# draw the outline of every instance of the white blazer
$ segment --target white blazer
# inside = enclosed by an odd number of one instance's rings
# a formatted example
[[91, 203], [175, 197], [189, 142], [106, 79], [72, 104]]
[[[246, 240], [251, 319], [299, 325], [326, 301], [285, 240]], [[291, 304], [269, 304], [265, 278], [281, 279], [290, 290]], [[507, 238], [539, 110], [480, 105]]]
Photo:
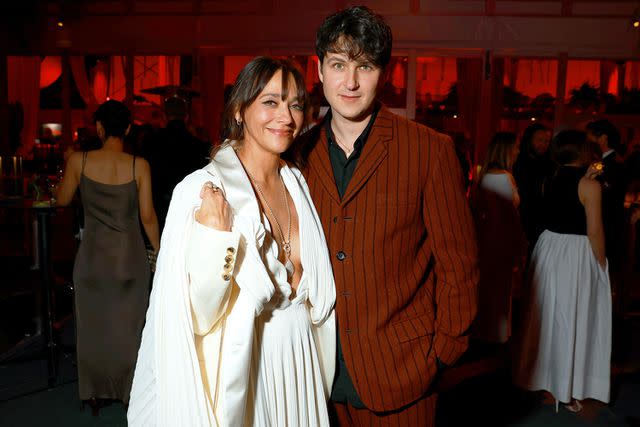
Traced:
[[[208, 166], [189, 175], [174, 190], [161, 243], [151, 297], [134, 377], [128, 413], [129, 426], [240, 426], [244, 423], [248, 392], [255, 319], [274, 294], [277, 284], [271, 280], [259, 251], [263, 243], [265, 232], [259, 207], [249, 180], [232, 146], [230, 142], [221, 148]], [[302, 174], [298, 170], [284, 166], [280, 172], [298, 213], [300, 230], [301, 262], [309, 281], [309, 297], [310, 313], [327, 400], [333, 380], [335, 365], [335, 286], [323, 230]], [[194, 213], [200, 206], [199, 192], [203, 184], [209, 180], [223, 190], [233, 212], [232, 232], [222, 232], [207, 228], [194, 220]], [[231, 277], [224, 277], [231, 270]]]

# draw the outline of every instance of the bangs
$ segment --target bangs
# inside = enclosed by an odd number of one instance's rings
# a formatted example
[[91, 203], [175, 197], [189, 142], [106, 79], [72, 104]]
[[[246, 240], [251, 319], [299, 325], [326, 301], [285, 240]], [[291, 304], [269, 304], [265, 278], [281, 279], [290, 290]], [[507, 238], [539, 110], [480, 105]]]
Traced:
[[289, 96], [291, 77], [296, 87], [296, 96], [298, 101], [306, 106], [307, 100], [307, 94], [304, 81], [301, 73], [290, 64], [284, 61], [275, 61], [259, 69], [257, 74], [252, 83], [249, 93], [250, 95], [240, 109], [243, 111], [252, 103], [253, 103], [278, 71], [281, 71], [281, 87], [282, 89], [281, 98], [284, 102]]
[[284, 102], [289, 96], [291, 88], [291, 75], [296, 88], [297, 103], [302, 104], [306, 117], [308, 102], [308, 96], [303, 75], [299, 68], [288, 59], [265, 57], [256, 57], [241, 70], [232, 89], [224, 109], [220, 131], [220, 136], [223, 141], [227, 139], [238, 140], [242, 139], [244, 134], [241, 122], [236, 121], [236, 114], [243, 116], [247, 108], [254, 103], [277, 72], [281, 70], [281, 97]]
[[305, 106], [307, 105], [307, 93], [304, 81], [301, 74], [295, 70], [288, 67], [285, 67], [280, 69], [282, 72], [282, 80], [281, 84], [282, 88], [282, 100], [284, 101], [288, 98], [291, 80], [293, 80], [296, 87], [296, 95], [297, 101]]
[[375, 63], [372, 57], [367, 54], [363, 43], [354, 39], [355, 38], [345, 35], [341, 35], [329, 48], [327, 52], [346, 55], [351, 60], [357, 60], [363, 58], [370, 62]]

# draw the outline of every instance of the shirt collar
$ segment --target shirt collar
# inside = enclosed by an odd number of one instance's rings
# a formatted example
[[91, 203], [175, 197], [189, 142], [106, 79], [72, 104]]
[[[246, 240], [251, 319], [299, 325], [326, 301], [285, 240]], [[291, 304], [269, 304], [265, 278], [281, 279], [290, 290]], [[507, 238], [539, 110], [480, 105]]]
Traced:
[[[374, 123], [378, 113], [381, 107], [379, 103], [376, 103], [373, 110], [367, 126], [356, 140], [354, 144], [354, 152], [357, 152], [361, 150], [369, 136]], [[325, 117], [325, 128], [327, 137], [327, 141], [329, 146], [335, 143], [334, 136], [331, 126], [331, 122], [332, 118], [331, 109], [329, 109]]]

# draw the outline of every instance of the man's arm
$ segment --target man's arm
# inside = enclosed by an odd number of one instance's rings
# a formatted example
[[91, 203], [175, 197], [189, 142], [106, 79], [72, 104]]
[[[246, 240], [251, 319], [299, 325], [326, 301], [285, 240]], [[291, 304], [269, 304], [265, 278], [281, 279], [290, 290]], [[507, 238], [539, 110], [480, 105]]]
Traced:
[[448, 366], [452, 364], [467, 350], [468, 340], [466, 334], [475, 316], [477, 308], [477, 292], [478, 272], [476, 235], [467, 201], [464, 194], [460, 168], [451, 140], [447, 137], [430, 135], [430, 163], [423, 199], [423, 215], [435, 261], [435, 292], [436, 314], [434, 346], [437, 359]]

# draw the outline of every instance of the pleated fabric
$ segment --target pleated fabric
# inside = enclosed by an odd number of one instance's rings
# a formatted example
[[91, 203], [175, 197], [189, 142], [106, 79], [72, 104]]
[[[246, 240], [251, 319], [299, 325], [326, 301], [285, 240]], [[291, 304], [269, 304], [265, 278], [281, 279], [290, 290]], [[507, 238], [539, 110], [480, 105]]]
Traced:
[[[163, 234], [151, 299], [136, 368], [128, 413], [129, 426], [302, 426], [328, 426], [325, 402], [333, 380], [335, 364], [335, 289], [331, 267], [321, 226], [300, 171], [284, 166], [280, 172], [298, 211], [303, 274], [296, 299], [288, 300], [291, 291], [284, 266], [277, 259], [277, 247], [265, 229], [251, 185], [232, 147], [228, 146], [219, 150], [214, 161], [205, 168], [187, 176], [174, 192]], [[193, 221], [193, 212], [200, 206], [199, 191], [207, 180], [223, 189], [234, 212], [233, 229], [241, 234], [247, 243], [242, 246], [242, 267], [234, 272], [234, 282], [240, 292], [225, 318], [225, 331], [216, 351], [222, 354], [219, 375], [211, 385], [216, 387], [208, 394], [201, 373], [200, 356], [207, 362], [207, 355], [198, 353], [195, 342], [185, 256], [189, 229]], [[216, 407], [206, 397], [218, 389], [221, 395]], [[285, 401], [285, 411], [282, 405], [271, 400]], [[273, 393], [276, 383], [282, 392]], [[276, 347], [282, 350], [276, 355], [272, 354]], [[265, 341], [267, 347], [255, 344]], [[257, 403], [256, 393], [261, 393]]]
[[249, 416], [248, 425], [270, 427], [285, 426], [328, 426], [329, 424], [321, 371], [308, 310], [305, 303], [307, 291], [303, 276], [296, 298], [284, 309], [265, 310], [256, 320], [256, 340], [261, 351], [254, 353], [254, 367], [257, 374], [255, 387], [254, 416]]
[[523, 329], [514, 371], [514, 377], [517, 384], [528, 390], [547, 390], [560, 402], [569, 402], [572, 398], [579, 399], [592, 398], [605, 402], [609, 402], [610, 386], [610, 367], [612, 316], [610, 283], [607, 270], [597, 262], [587, 236], [555, 233], [545, 230], [539, 239], [532, 254], [528, 284], [530, 290], [523, 321]]

